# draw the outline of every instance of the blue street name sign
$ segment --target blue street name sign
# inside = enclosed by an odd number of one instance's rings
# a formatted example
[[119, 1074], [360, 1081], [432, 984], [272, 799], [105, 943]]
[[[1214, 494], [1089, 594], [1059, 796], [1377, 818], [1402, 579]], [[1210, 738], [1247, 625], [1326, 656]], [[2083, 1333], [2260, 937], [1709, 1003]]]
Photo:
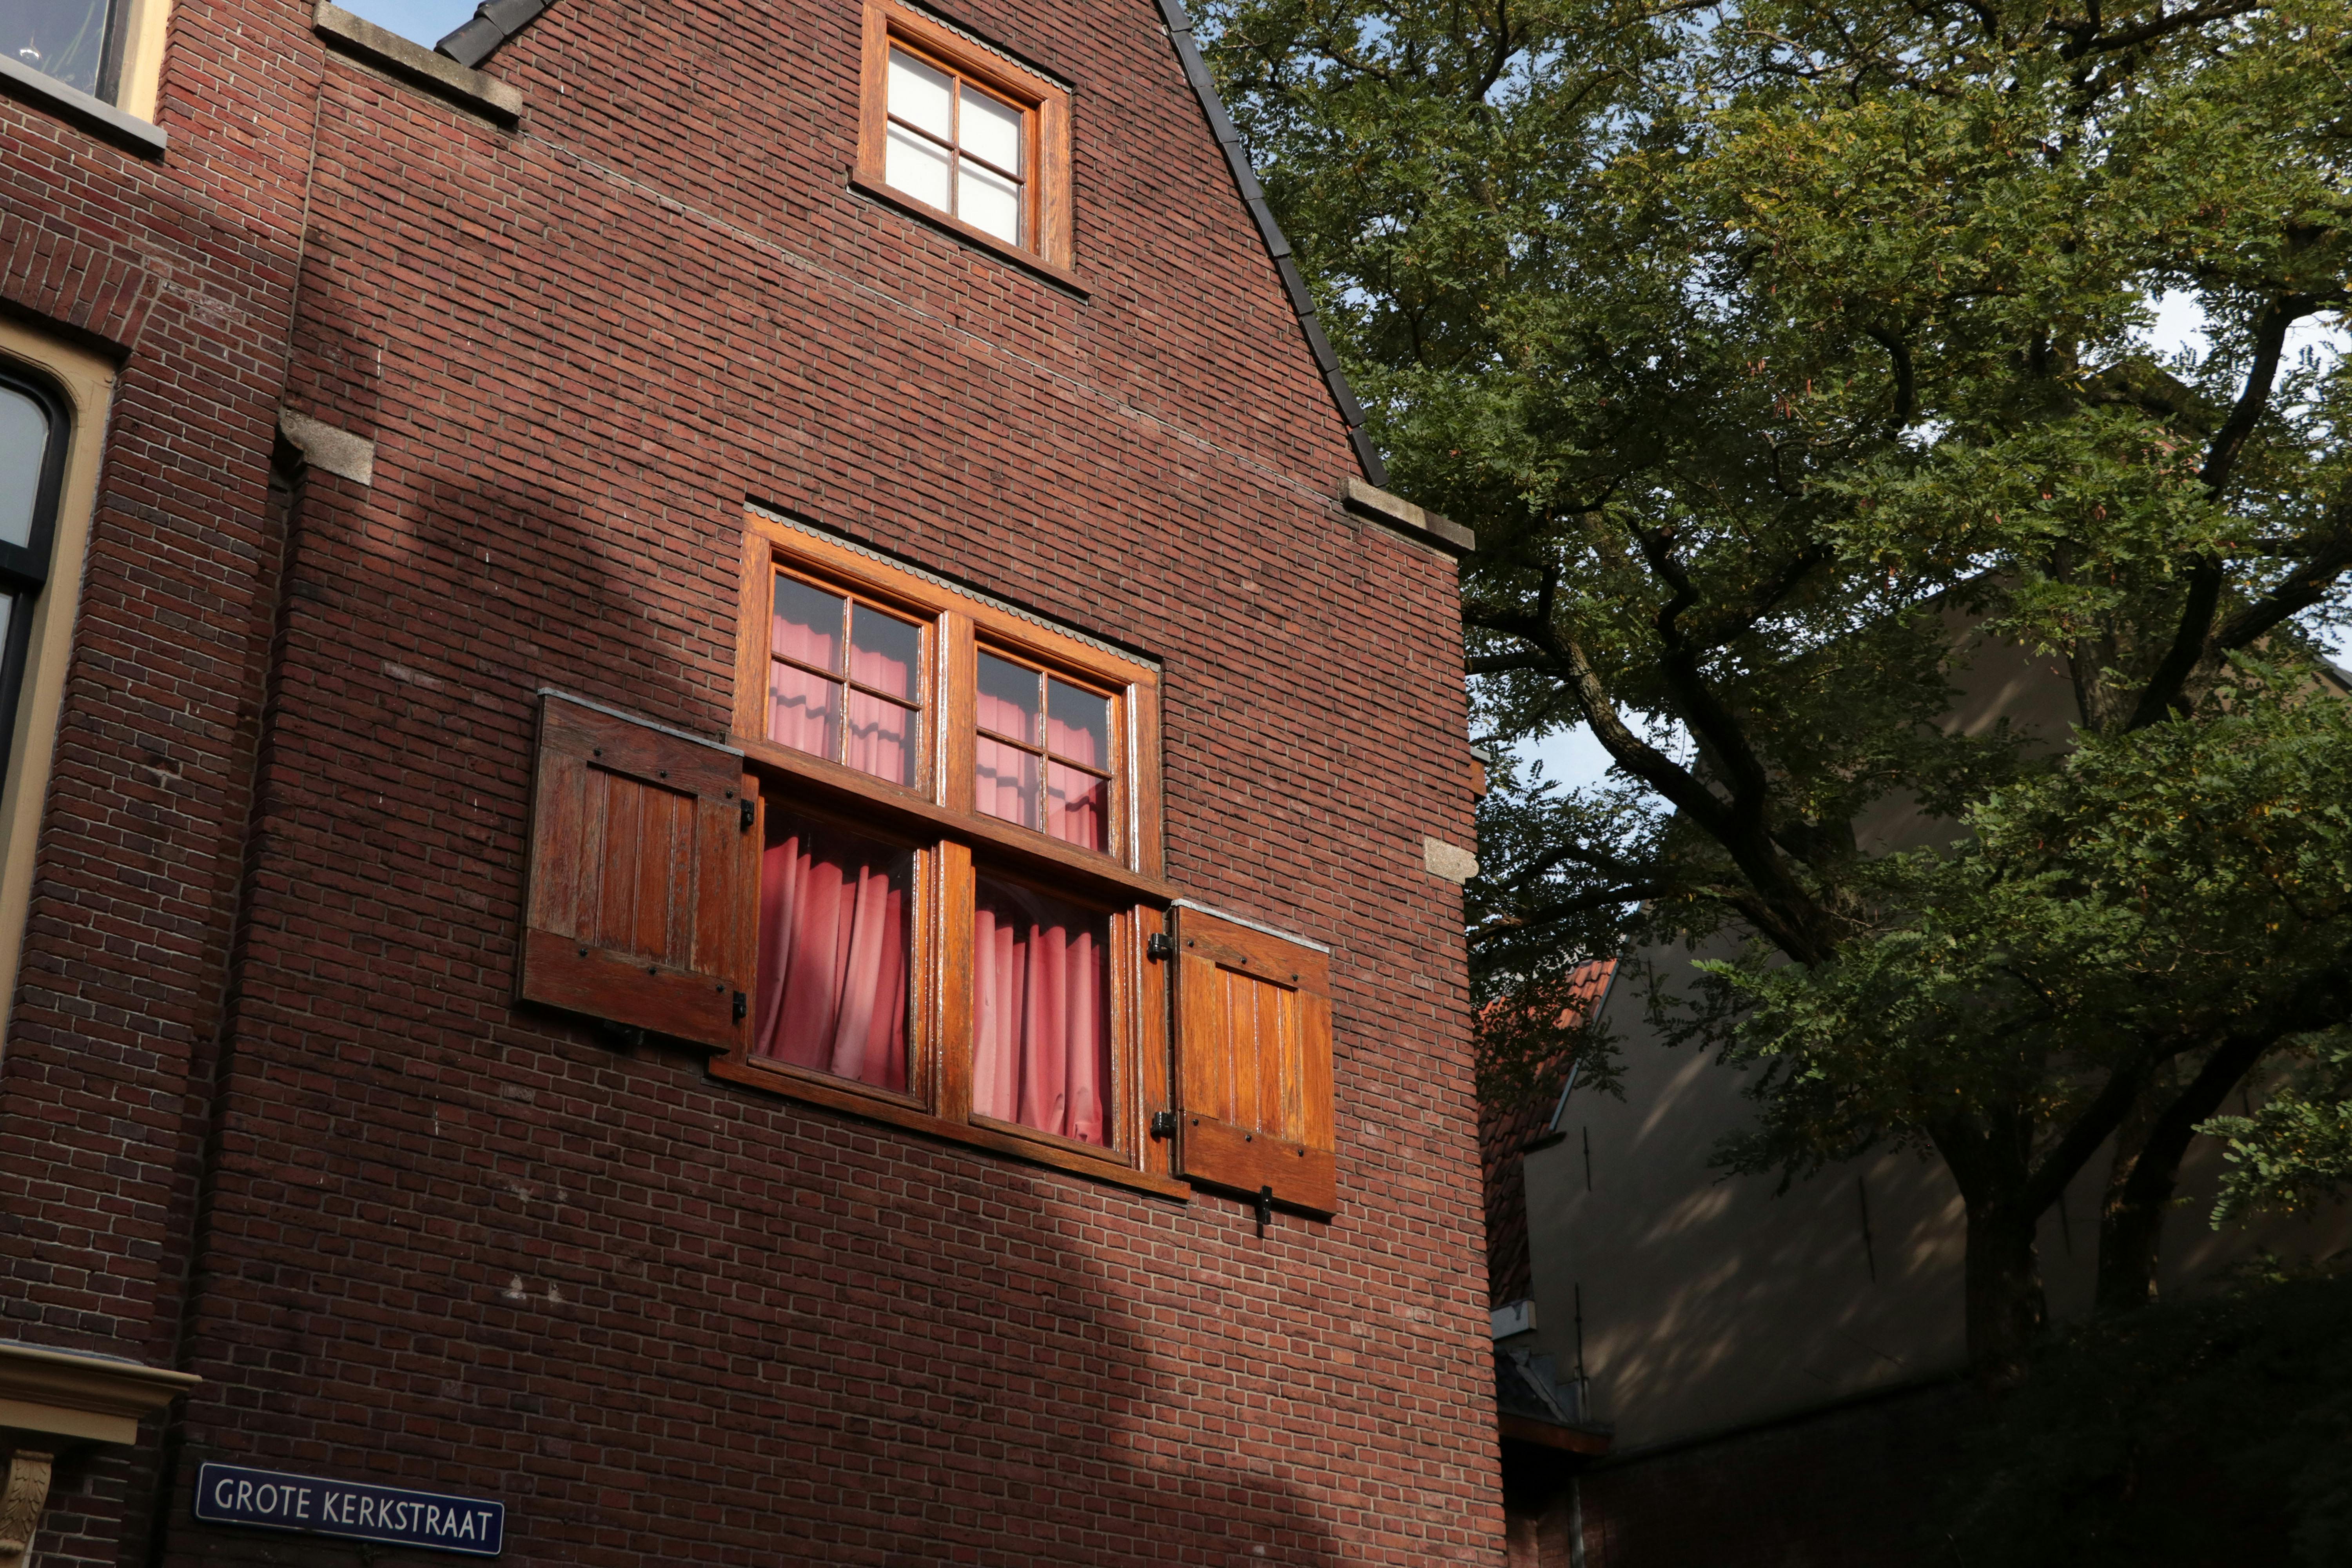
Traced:
[[210, 1462], [200, 1466], [194, 1501], [194, 1518], [209, 1523], [262, 1527], [475, 1556], [496, 1557], [503, 1548], [504, 1506], [499, 1503], [425, 1492], [281, 1473]]

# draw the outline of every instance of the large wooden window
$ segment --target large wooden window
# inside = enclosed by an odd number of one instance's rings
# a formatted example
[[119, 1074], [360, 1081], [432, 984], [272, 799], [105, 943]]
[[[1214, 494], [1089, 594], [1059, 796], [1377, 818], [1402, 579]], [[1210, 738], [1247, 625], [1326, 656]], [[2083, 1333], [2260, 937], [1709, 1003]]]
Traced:
[[863, 102], [856, 182], [870, 192], [912, 208], [959, 233], [1055, 273], [1071, 265], [1068, 91], [989, 47], [890, 0], [867, 0], [865, 15]]
[[737, 738], [758, 806], [757, 931], [745, 1032], [713, 1066], [719, 1075], [1072, 1167], [1165, 1184], [1171, 1151], [1150, 1133], [1150, 1113], [1168, 1107], [1164, 977], [1146, 948], [1173, 895], [1160, 879], [1156, 755], [1158, 676], [1152, 667], [789, 526], [754, 516], [746, 528]]
[[720, 744], [552, 692], [544, 700], [520, 994], [526, 998], [713, 1047], [717, 1077], [1171, 1195], [1195, 1181], [1318, 1214], [1336, 1206], [1329, 963], [1322, 948], [1182, 901], [1160, 876], [1157, 668], [1145, 662], [784, 522], [753, 515], [744, 535], [735, 734]]

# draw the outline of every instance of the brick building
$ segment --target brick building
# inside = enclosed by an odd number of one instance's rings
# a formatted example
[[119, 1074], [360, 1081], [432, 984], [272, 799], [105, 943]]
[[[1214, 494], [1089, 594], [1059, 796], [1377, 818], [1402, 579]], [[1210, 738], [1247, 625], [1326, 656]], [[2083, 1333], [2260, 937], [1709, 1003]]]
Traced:
[[1174, 5], [802, 0], [761, 8], [496, 0], [436, 52], [290, 0], [0, 0], [26, 45], [1, 60], [0, 570], [9, 620], [0, 959], [12, 977], [0, 1077], [0, 1564], [419, 1562], [433, 1549], [537, 1563], [1488, 1563], [1502, 1553], [1457, 885], [1472, 826], [1454, 564], [1467, 535], [1391, 496]]

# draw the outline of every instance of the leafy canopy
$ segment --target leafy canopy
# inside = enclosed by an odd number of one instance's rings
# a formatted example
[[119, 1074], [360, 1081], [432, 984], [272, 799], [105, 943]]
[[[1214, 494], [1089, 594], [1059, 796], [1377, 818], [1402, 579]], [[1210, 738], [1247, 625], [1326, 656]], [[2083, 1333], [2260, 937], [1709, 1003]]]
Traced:
[[[1403, 490], [1477, 529], [1465, 608], [1485, 721], [1503, 738], [1588, 723], [1616, 762], [1607, 786], [1566, 792], [1509, 774], [1487, 808], [1469, 918], [1491, 1058], [1573, 1046], [1536, 1025], [1577, 959], [1739, 931], [1759, 945], [1684, 1022], [1763, 1064], [1764, 1131], [1734, 1156], [1793, 1171], [1877, 1138], [1933, 1146], [1969, 1204], [1971, 1342], [2006, 1365], [2040, 1321], [2032, 1220], [2110, 1133], [2121, 1147], [2102, 1248], [2144, 1274], [2181, 1146], [2254, 1064], [2343, 1021], [2344, 999], [2313, 976], [2352, 970], [2343, 904], [2263, 884], [2285, 856], [2316, 890], [2343, 868], [2315, 709], [2315, 637], [2344, 621], [2352, 543], [2351, 381], [2334, 357], [2296, 348], [2299, 327], [2342, 321], [2352, 248], [2346, 188], [2352, 7], [2337, 0], [1211, 0], [1212, 58]], [[2059, 672], [2081, 722], [2054, 729], [1948, 721], [1971, 666], [2022, 651]], [[2210, 352], [2158, 358], [2145, 335], [2168, 294], [2202, 307]], [[1876, 859], [1872, 835], [1913, 806], [1934, 852]], [[2257, 1042], [2226, 1024], [2231, 1005], [2275, 1027]]]

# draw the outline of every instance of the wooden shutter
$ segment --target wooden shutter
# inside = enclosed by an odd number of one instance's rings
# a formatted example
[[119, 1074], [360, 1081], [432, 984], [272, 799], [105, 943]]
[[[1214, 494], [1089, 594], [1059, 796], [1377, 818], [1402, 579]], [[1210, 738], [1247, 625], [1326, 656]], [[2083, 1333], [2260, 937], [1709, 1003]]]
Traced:
[[610, 713], [554, 693], [542, 694], [522, 951], [518, 986], [520, 997], [705, 1045], [728, 1048], [740, 1043], [756, 959], [758, 847], [755, 783], [745, 775], [739, 752]]
[[1192, 1180], [1254, 1194], [1269, 1188], [1276, 1201], [1327, 1215], [1337, 1207], [1329, 966], [1325, 952], [1181, 906], [1176, 910], [1178, 966], [1177, 1033], [1181, 1173]]

